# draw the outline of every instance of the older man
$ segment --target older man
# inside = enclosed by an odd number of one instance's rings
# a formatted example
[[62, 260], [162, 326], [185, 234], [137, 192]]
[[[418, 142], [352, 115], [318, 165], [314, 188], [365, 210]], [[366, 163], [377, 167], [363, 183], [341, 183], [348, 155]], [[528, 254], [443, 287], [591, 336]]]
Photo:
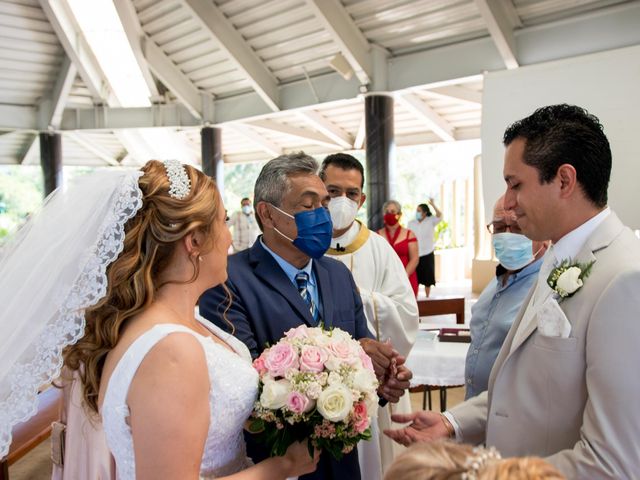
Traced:
[[535, 285], [542, 262], [542, 258], [548, 246], [548, 242], [532, 241], [522, 234], [513, 211], [504, 209], [504, 196], [500, 196], [494, 207], [493, 219], [488, 228], [492, 236], [495, 253], [499, 263], [496, 269], [496, 276], [485, 288], [471, 310], [472, 315], [470, 320], [471, 342], [467, 355], [465, 369], [466, 387], [465, 398], [469, 399], [487, 390], [490, 373], [502, 345], [529, 291]]
[[[355, 219], [358, 211], [367, 197], [363, 191], [364, 179], [364, 168], [357, 159], [348, 154], [338, 153], [326, 157], [322, 164], [320, 175], [331, 198], [328, 206], [333, 224], [333, 237], [327, 255], [343, 263], [351, 272], [359, 291], [370, 331], [381, 341], [390, 340], [401, 355], [407, 357], [416, 339], [419, 320], [417, 304], [403, 265], [396, 253], [386, 240]], [[393, 442], [389, 438], [375, 435], [378, 431], [378, 425], [383, 428], [390, 428], [390, 406], [378, 411], [378, 423], [373, 425], [374, 436], [370, 442], [360, 442], [359, 447], [360, 465], [363, 477], [371, 480], [382, 479], [383, 474], [393, 461], [395, 454]], [[394, 412], [411, 412], [409, 396], [404, 396]]]
[[527, 237], [539, 241], [549, 238], [553, 244], [545, 255], [537, 283], [528, 296], [505, 341], [491, 373], [488, 391], [453, 408], [445, 417], [429, 412], [421, 412], [396, 419], [414, 422], [404, 429], [388, 432], [403, 443], [449, 436], [468, 442], [486, 442], [510, 456], [542, 455], [570, 479], [638, 479], [640, 459], [640, 414], [633, 399], [640, 397], [640, 383], [632, 371], [640, 362], [640, 349], [637, 342], [640, 337], [640, 242], [607, 206], [607, 191], [612, 162], [609, 143], [597, 118], [576, 106], [556, 105], [542, 108], [507, 129], [503, 140], [506, 146], [504, 176], [507, 185], [505, 208], [515, 211], [519, 227]]
[[[323, 322], [326, 328], [339, 327], [359, 340], [366, 352], [371, 356], [379, 378], [389, 378], [379, 393], [388, 400], [396, 403], [409, 385], [410, 373], [392, 347], [373, 340], [367, 326], [360, 297], [351, 275], [346, 267], [333, 259], [323, 257], [331, 242], [332, 224], [326, 206], [329, 201], [327, 190], [317, 174], [318, 166], [314, 159], [301, 152], [279, 157], [268, 162], [263, 168], [256, 182], [254, 197], [255, 210], [263, 234], [250, 249], [229, 257], [227, 286], [233, 295], [233, 302], [226, 313], [226, 291], [220, 287], [207, 291], [200, 300], [200, 311], [207, 318], [223, 328], [227, 328], [225, 317], [230, 320], [235, 329], [234, 334], [246, 344], [254, 357], [258, 356], [268, 343], [275, 343], [290, 329], [303, 324], [315, 326]], [[335, 461], [327, 454], [322, 455], [317, 471], [301, 478], [308, 479], [360, 479], [357, 453], [355, 449], [340, 461]], [[255, 460], [263, 455], [249, 439], [249, 452]], [[395, 379], [388, 375], [393, 357], [399, 365]]]

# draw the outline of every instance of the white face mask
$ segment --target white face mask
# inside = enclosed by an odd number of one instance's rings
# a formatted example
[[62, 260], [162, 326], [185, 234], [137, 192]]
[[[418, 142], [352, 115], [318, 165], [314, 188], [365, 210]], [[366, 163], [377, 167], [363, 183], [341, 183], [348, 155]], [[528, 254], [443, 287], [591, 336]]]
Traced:
[[359, 204], [344, 196], [338, 196], [340, 197], [331, 198], [328, 207], [333, 224], [334, 230], [340, 230], [349, 227], [353, 222], [359, 208]]

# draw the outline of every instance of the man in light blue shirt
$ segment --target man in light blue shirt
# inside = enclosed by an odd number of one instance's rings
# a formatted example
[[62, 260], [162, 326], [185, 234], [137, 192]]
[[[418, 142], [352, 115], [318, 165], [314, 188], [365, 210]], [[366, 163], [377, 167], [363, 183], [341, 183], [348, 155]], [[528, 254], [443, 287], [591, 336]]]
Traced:
[[487, 227], [492, 235], [496, 255], [500, 263], [496, 269], [496, 276], [486, 287], [471, 310], [472, 315], [470, 323], [471, 343], [467, 355], [465, 369], [466, 392], [465, 400], [475, 396], [487, 389], [490, 372], [509, 330], [529, 291], [535, 283], [542, 263], [542, 258], [550, 242], [531, 241], [522, 235], [518, 226], [514, 212], [504, 209], [504, 197], [500, 197], [494, 207], [493, 220]]

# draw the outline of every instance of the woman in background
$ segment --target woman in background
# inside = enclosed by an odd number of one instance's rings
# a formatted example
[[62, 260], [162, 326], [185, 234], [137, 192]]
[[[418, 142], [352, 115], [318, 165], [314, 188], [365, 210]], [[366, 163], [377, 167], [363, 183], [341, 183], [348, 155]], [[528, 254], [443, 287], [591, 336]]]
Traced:
[[416, 270], [419, 260], [419, 256], [417, 240], [413, 232], [401, 226], [399, 222], [402, 215], [401, 206], [396, 200], [389, 200], [383, 204], [383, 211], [384, 227], [377, 232], [386, 238], [398, 255], [404, 266], [415, 296], [417, 296], [418, 288], [418, 283]]
[[419, 204], [416, 211], [416, 218], [410, 221], [408, 226], [415, 234], [418, 241], [419, 261], [416, 271], [418, 284], [424, 285], [426, 297], [429, 297], [431, 286], [435, 286], [436, 282], [435, 275], [435, 260], [434, 255], [435, 243], [435, 227], [441, 220], [442, 214], [438, 207], [433, 203], [433, 199], [429, 199], [429, 203], [435, 211], [435, 217], [432, 213], [428, 204]]

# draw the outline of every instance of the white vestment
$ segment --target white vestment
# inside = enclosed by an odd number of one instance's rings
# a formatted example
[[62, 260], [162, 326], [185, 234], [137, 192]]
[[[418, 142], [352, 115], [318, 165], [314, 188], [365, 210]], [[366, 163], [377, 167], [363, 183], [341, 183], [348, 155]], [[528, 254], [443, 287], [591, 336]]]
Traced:
[[[376, 233], [368, 230], [366, 226], [356, 220], [345, 234], [333, 239], [327, 255], [345, 264], [350, 270], [361, 295], [364, 311], [370, 330], [379, 341], [390, 340], [394, 347], [402, 356], [407, 357], [415, 341], [418, 329], [419, 318], [416, 300], [404, 268], [396, 253], [386, 240]], [[362, 478], [369, 480], [381, 480], [384, 472], [391, 465], [394, 456], [403, 448], [381, 433], [383, 429], [391, 428], [390, 413], [411, 413], [410, 395], [406, 393], [397, 404], [378, 409], [378, 421], [372, 424], [372, 439], [368, 442], [360, 442], [358, 449]]]

